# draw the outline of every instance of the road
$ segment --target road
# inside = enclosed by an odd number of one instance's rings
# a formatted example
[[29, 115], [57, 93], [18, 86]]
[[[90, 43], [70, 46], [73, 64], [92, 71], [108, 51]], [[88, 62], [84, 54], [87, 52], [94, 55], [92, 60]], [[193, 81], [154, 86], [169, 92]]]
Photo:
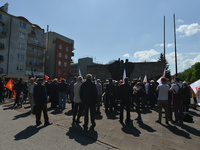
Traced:
[[40, 150], [38, 149], [45, 150], [62, 150], [66, 149], [73, 150], [108, 150], [109, 148], [104, 145], [96, 143], [96, 142], [89, 139], [84, 138], [72, 133], [65, 129], [63, 129], [55, 125], [45, 126], [43, 124], [37, 127], [35, 125], [35, 118], [25, 115], [22, 113], [11, 109], [2, 105], [0, 105], [0, 119], [1, 123], [0, 128], [0, 150]]

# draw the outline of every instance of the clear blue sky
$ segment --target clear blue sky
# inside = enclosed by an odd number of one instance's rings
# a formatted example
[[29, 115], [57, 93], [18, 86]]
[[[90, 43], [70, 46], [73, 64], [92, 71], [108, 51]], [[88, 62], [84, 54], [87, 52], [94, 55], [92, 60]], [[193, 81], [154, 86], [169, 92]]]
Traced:
[[46, 30], [48, 24], [51, 30], [74, 40], [75, 42], [75, 57], [72, 58], [76, 63], [79, 57], [89, 56], [93, 57], [96, 62], [104, 63], [120, 58], [125, 60], [127, 57], [131, 62], [146, 61], [154, 61], [158, 59], [162, 51], [163, 53], [163, 18], [165, 14], [166, 30], [166, 56], [169, 63], [172, 74], [175, 74], [174, 63], [174, 55], [173, 14], [176, 14], [177, 43], [178, 61], [178, 73], [190, 67], [196, 62], [200, 61], [200, 8], [200, 0], [151, 0], [99, 0], [33, 0], [1, 0], [0, 5], [4, 5], [7, 1], [9, 4], [8, 13], [17, 16], [23, 16], [31, 22], [40, 26]]

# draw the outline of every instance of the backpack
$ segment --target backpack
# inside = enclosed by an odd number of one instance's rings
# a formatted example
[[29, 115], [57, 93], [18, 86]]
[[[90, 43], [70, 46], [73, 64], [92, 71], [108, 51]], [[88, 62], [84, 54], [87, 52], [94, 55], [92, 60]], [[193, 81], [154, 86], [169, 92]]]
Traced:
[[187, 97], [187, 92], [183, 86], [181, 87], [177, 84], [176, 84], [179, 88], [178, 93], [176, 93], [177, 99], [181, 101], [185, 101]]

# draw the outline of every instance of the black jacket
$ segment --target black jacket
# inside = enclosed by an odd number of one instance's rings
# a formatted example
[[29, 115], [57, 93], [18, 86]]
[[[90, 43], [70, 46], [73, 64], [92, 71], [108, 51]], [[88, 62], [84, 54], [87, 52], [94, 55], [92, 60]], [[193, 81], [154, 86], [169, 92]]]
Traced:
[[14, 86], [14, 90], [19, 91], [23, 91], [21, 90], [25, 89], [24, 84], [20, 81], [18, 81]]
[[109, 95], [114, 95], [115, 93], [115, 85], [111, 82], [107, 84], [106, 85], [106, 94]]
[[123, 101], [121, 102], [126, 101], [131, 101], [131, 100], [133, 89], [131, 85], [127, 83], [123, 83], [125, 84], [121, 84], [120, 87], [120, 99]]
[[58, 84], [58, 92], [62, 92], [66, 93], [69, 85], [63, 81], [59, 83]]
[[44, 84], [38, 83], [34, 88], [34, 93], [33, 91], [34, 95], [34, 99], [35, 105], [39, 106], [43, 106], [46, 102], [47, 105], [47, 99], [46, 88]]
[[4, 85], [3, 80], [0, 79], [0, 90], [2, 93], [4, 89]]
[[92, 82], [90, 81], [92, 80], [87, 79], [86, 82], [85, 82], [81, 85], [80, 92], [80, 98], [82, 99], [83, 103], [95, 104], [97, 100], [97, 95], [98, 97], [96, 85]]

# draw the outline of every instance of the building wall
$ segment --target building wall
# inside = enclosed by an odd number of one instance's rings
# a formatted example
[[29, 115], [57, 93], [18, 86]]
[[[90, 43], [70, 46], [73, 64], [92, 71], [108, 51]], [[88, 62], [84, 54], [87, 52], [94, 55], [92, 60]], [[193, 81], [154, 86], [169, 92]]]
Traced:
[[[48, 37], [47, 37], [48, 41], [46, 53], [46, 57], [45, 72], [50, 78], [59, 77], [66, 78], [68, 75], [68, 73], [70, 70], [71, 57], [73, 57], [72, 52], [73, 54], [74, 46], [74, 42], [73, 40], [59, 34], [54, 32], [48, 32]], [[58, 65], [58, 61], [61, 61], [61, 66]], [[67, 66], [65, 68], [64, 63], [65, 61], [67, 64]], [[62, 48], [60, 49], [59, 50], [59, 45], [62, 45]], [[58, 74], [58, 70], [60, 69], [60, 74]], [[59, 53], [61, 53], [61, 57], [59, 57]], [[67, 59], [65, 59], [65, 55], [67, 55]], [[66, 51], [66, 46], [68, 49], [68, 51]], [[65, 71], [65, 74], [62, 73]], [[47, 33], [45, 34], [47, 35]]]

